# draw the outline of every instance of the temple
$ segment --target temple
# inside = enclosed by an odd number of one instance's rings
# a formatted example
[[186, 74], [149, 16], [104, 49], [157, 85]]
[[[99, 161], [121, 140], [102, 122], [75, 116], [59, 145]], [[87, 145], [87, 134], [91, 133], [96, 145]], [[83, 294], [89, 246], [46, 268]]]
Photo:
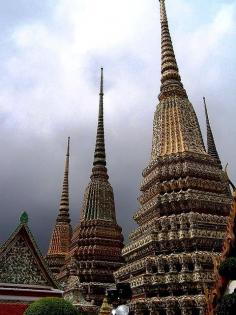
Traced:
[[0, 315], [22, 315], [29, 305], [32, 302], [44, 297], [62, 297], [63, 291], [59, 290], [59, 284], [55, 281], [40, 252], [32, 234], [28, 226], [28, 216], [25, 211], [21, 216], [19, 225], [9, 238], [0, 248]]
[[[112, 307], [108, 304], [107, 289], [117, 295], [116, 305], [130, 300], [130, 315], [216, 315], [218, 306], [229, 291], [236, 290], [236, 276], [231, 280], [221, 274], [219, 265], [236, 257], [236, 189], [223, 169], [211, 126], [205, 97], [203, 98], [206, 118], [207, 142], [205, 146], [197, 117], [181, 78], [170, 34], [166, 9], [165, 0], [159, 0], [160, 6], [161, 41], [161, 80], [159, 98], [154, 115], [152, 145], [150, 160], [144, 170], [140, 189], [139, 206], [133, 217], [138, 226], [129, 236], [129, 240], [125, 247], [121, 227], [117, 224], [113, 189], [109, 181], [106, 158], [104, 127], [104, 88], [103, 67], [101, 71], [99, 99], [98, 121], [93, 164], [89, 183], [85, 191], [81, 209], [80, 220], [73, 231], [71, 226], [69, 200], [69, 178], [70, 138], [68, 138], [62, 191], [60, 203], [47, 254], [44, 260], [28, 226], [28, 216], [26, 212], [21, 215], [19, 225], [6, 242], [0, 246], [0, 315], [22, 315], [30, 303], [43, 297], [63, 297], [71, 302], [82, 314], [111, 315]], [[130, 283], [133, 297], [122, 298], [120, 292]]]
[[[65, 287], [65, 294], [71, 297], [74, 304], [87, 303], [91, 303], [95, 305], [101, 305], [107, 288], [114, 284], [114, 279], [113, 272], [123, 265], [123, 259], [121, 255], [121, 251], [123, 247], [123, 240], [122, 231], [116, 221], [116, 217], [113, 190], [108, 180], [109, 178], [106, 166], [106, 161], [104, 131], [103, 100], [104, 95], [103, 88], [103, 69], [101, 69], [101, 76], [99, 100], [99, 108], [97, 132], [95, 149], [91, 180], [86, 189], [81, 212], [80, 222], [73, 232], [69, 254], [66, 259], [67, 263], [58, 275], [58, 279], [62, 282], [67, 283]], [[76, 279], [74, 288], [68, 280], [68, 272], [72, 275], [71, 279]], [[77, 294], [78, 300], [73, 299], [73, 292]]]
[[60, 203], [58, 216], [57, 217], [55, 226], [52, 234], [50, 243], [46, 259], [50, 269], [55, 276], [59, 274], [60, 270], [65, 263], [65, 256], [69, 253], [69, 249], [71, 242], [72, 232], [72, 228], [70, 223], [69, 208], [69, 178], [68, 180], [69, 172], [69, 166], [70, 144], [70, 138], [68, 138], [67, 150], [64, 175], [63, 186]]
[[207, 115], [208, 133], [208, 150], [205, 149], [199, 124], [196, 114], [181, 80], [170, 34], [165, 4], [165, 0], [160, 0], [161, 40], [161, 84], [158, 104], [154, 116], [151, 158], [148, 165], [143, 172], [143, 179], [141, 185], [140, 207], [134, 215], [138, 228], [130, 234], [128, 243], [122, 251], [126, 264], [115, 272], [116, 280], [122, 282], [130, 282], [133, 293], [131, 308], [134, 315], [180, 315], [205, 314], [207, 302], [205, 295], [206, 288], [210, 290], [215, 283], [214, 262], [220, 255], [226, 230], [228, 216], [232, 199], [229, 193], [228, 179], [222, 169]]

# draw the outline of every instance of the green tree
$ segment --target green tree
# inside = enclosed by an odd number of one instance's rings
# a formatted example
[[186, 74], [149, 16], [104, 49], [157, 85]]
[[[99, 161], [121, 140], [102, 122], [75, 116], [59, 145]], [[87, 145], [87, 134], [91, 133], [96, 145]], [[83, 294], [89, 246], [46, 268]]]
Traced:
[[219, 268], [219, 273], [221, 276], [226, 278], [230, 280], [236, 280], [236, 257], [230, 257], [221, 263], [221, 264]]
[[53, 298], [47, 297], [49, 298], [44, 298], [37, 301], [31, 304], [27, 309], [24, 314], [25, 315], [82, 315], [75, 308], [72, 304], [62, 298]]
[[235, 315], [236, 313], [236, 293], [232, 293], [234, 294], [225, 295], [222, 300], [217, 309], [217, 315]]

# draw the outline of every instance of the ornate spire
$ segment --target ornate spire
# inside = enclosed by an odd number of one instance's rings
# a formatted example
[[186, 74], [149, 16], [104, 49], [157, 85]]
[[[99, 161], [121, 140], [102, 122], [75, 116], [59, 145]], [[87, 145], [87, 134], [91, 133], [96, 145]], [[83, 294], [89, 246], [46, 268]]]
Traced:
[[60, 270], [64, 263], [66, 254], [68, 254], [71, 241], [72, 232], [72, 228], [70, 224], [69, 207], [69, 185], [68, 181], [69, 171], [69, 165], [70, 143], [70, 137], [68, 137], [67, 152], [66, 156], [64, 176], [62, 193], [60, 202], [59, 211], [51, 238], [51, 240], [46, 258], [50, 268], [53, 273], [58, 274]]
[[[155, 314], [155, 309], [164, 314], [192, 314], [198, 309], [199, 313], [205, 314], [205, 308], [204, 285], [211, 290], [212, 283], [208, 279], [214, 279], [214, 272], [213, 265], [207, 269], [208, 276], [199, 278], [199, 285], [195, 280], [195, 273], [201, 273], [203, 269], [202, 260], [208, 260], [212, 262], [217, 258], [222, 249], [222, 240], [225, 234], [225, 223], [229, 213], [231, 201], [228, 191], [228, 184], [225, 176], [214, 160], [205, 150], [198, 120], [193, 107], [189, 101], [181, 82], [169, 32], [164, 0], [160, 0], [161, 10], [162, 50], [162, 81], [160, 99], [155, 112], [153, 124], [153, 135], [151, 160], [142, 173], [141, 194], [138, 199], [139, 207], [133, 217], [138, 226], [129, 236], [129, 242], [122, 251], [126, 264], [115, 273], [116, 283], [123, 283], [132, 281], [132, 308], [137, 314], [145, 309]], [[189, 280], [181, 282], [187, 271]], [[146, 274], [154, 274], [146, 280]], [[170, 281], [168, 279], [170, 272], [173, 276]], [[140, 303], [140, 292], [142, 292], [142, 299]], [[198, 286], [199, 290], [191, 289]], [[200, 303], [199, 296], [203, 297]], [[148, 292], [153, 292], [152, 296]]]
[[103, 101], [104, 92], [103, 91], [103, 68], [101, 68], [100, 92], [99, 95], [99, 108], [98, 121], [96, 141], [95, 149], [93, 166], [92, 170], [91, 181], [88, 186], [85, 192], [84, 201], [82, 209], [82, 220], [91, 220], [98, 219], [107, 220], [112, 222], [116, 222], [115, 213], [115, 209], [113, 193], [112, 188], [108, 180], [109, 177], [107, 173], [105, 148], [104, 133]]
[[70, 146], [70, 137], [68, 137], [67, 150], [65, 165], [64, 178], [63, 182], [63, 186], [60, 203], [59, 212], [57, 219], [57, 222], [66, 222], [70, 223], [69, 210], [69, 184], [68, 180], [69, 172], [69, 166]]
[[222, 169], [222, 165], [217, 151], [213, 135], [211, 128], [209, 119], [208, 114], [207, 108], [206, 101], [205, 97], [203, 97], [205, 112], [206, 119], [207, 133], [207, 150], [208, 154], [215, 158], [220, 168]]
[[167, 95], [174, 93], [184, 97], [187, 97], [186, 91], [184, 90], [179, 73], [171, 38], [169, 30], [168, 22], [165, 5], [165, 0], [160, 0], [160, 9], [161, 31], [161, 72], [162, 76], [161, 77], [161, 92], [159, 98], [160, 100]]
[[161, 86], [159, 98], [160, 102], [157, 106], [154, 118], [153, 129], [153, 135], [151, 161], [154, 161], [161, 156], [183, 153], [184, 152], [193, 152], [202, 154], [206, 154], [201, 132], [197, 117], [193, 107], [189, 101], [185, 90], [181, 81], [176, 60], [169, 30], [164, 0], [160, 0], [161, 30], [161, 57], [162, 61], [161, 72]]
[[98, 121], [97, 130], [96, 143], [95, 147], [93, 167], [92, 174], [91, 178], [95, 177], [99, 177], [108, 178], [106, 166], [106, 157], [105, 148], [104, 129], [104, 125], [103, 104], [103, 98], [104, 94], [103, 89], [103, 68], [101, 68], [100, 90], [99, 97], [99, 106]]
[[102, 303], [103, 295], [109, 283], [114, 283], [114, 279], [113, 272], [119, 268], [123, 264], [123, 260], [121, 256], [121, 251], [123, 247], [123, 240], [122, 231], [116, 221], [115, 204], [113, 190], [108, 180], [106, 165], [106, 161], [104, 135], [103, 110], [103, 69], [101, 69], [100, 97], [97, 133], [92, 173], [90, 182], [86, 188], [81, 211], [80, 222], [73, 232], [69, 255], [67, 256], [68, 262], [71, 257], [75, 257], [77, 266], [77, 271], [79, 279], [79, 286], [82, 294], [88, 302], [100, 306]]

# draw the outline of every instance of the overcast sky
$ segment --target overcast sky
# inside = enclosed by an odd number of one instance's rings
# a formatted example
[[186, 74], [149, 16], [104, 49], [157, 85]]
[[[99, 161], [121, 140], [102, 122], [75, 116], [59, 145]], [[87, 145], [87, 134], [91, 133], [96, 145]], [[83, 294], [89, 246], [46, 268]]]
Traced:
[[[71, 136], [70, 194], [71, 215], [74, 227], [78, 223], [83, 194], [91, 172], [97, 122], [100, 67], [104, 66], [105, 86], [105, 127], [108, 169], [115, 196], [117, 217], [126, 237], [135, 226], [132, 217], [136, 209], [142, 170], [147, 166], [151, 152], [152, 122], [160, 84], [160, 37], [159, 4], [157, 0], [0, 0], [0, 7], [0, 157], [0, 198], [1, 204], [0, 241], [5, 240], [17, 225], [21, 211], [26, 209], [30, 218], [30, 226], [41, 249], [45, 252], [57, 214], [62, 185], [67, 137]], [[167, 0], [167, 7], [171, 32], [182, 80], [199, 118], [205, 139], [205, 124], [203, 110], [202, 96], [206, 96], [209, 114], [218, 150], [223, 163], [229, 162], [229, 174], [236, 183], [236, 111], [235, 107], [236, 91], [236, 0]]]

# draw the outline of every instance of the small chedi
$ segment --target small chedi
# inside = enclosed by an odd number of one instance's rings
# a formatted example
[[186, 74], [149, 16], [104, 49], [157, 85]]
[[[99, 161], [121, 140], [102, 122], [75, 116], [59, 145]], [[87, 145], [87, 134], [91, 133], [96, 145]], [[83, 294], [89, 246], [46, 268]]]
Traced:
[[70, 142], [70, 138], [68, 138], [67, 152], [66, 156], [64, 176], [62, 193], [60, 202], [59, 211], [54, 229], [52, 235], [48, 251], [46, 258], [48, 264], [53, 274], [57, 275], [62, 267], [65, 263], [65, 258], [68, 253], [71, 242], [72, 232], [72, 228], [70, 223], [69, 206], [69, 168]]
[[130, 282], [133, 293], [131, 308], [134, 314], [153, 315], [181, 315], [205, 314], [207, 304], [205, 294], [206, 289], [211, 289], [215, 283], [214, 260], [219, 259], [226, 230], [228, 216], [232, 199], [227, 178], [222, 169], [207, 114], [208, 149], [205, 149], [197, 117], [181, 80], [170, 35], [164, 0], [160, 0], [161, 34], [161, 84], [159, 100], [154, 117], [151, 159], [148, 165], [143, 172], [143, 179], [141, 185], [140, 208], [133, 216], [139, 227], [130, 234], [128, 243], [122, 251], [126, 264], [114, 273], [117, 281]]
[[96, 305], [101, 306], [107, 288], [114, 284], [114, 277], [113, 272], [123, 265], [123, 259], [121, 255], [121, 251], [123, 247], [123, 237], [121, 228], [116, 221], [116, 217], [113, 190], [108, 180], [109, 178], [106, 166], [106, 161], [104, 131], [103, 98], [104, 97], [103, 86], [103, 68], [101, 71], [100, 94], [97, 134], [91, 180], [85, 192], [81, 213], [80, 222], [71, 235], [71, 229], [69, 215], [68, 169], [69, 161], [69, 152], [67, 155], [65, 175], [62, 196], [59, 213], [53, 233], [47, 256], [47, 260], [51, 269], [60, 283], [64, 285], [65, 292], [65, 296], [69, 299], [82, 310], [96, 311]]

